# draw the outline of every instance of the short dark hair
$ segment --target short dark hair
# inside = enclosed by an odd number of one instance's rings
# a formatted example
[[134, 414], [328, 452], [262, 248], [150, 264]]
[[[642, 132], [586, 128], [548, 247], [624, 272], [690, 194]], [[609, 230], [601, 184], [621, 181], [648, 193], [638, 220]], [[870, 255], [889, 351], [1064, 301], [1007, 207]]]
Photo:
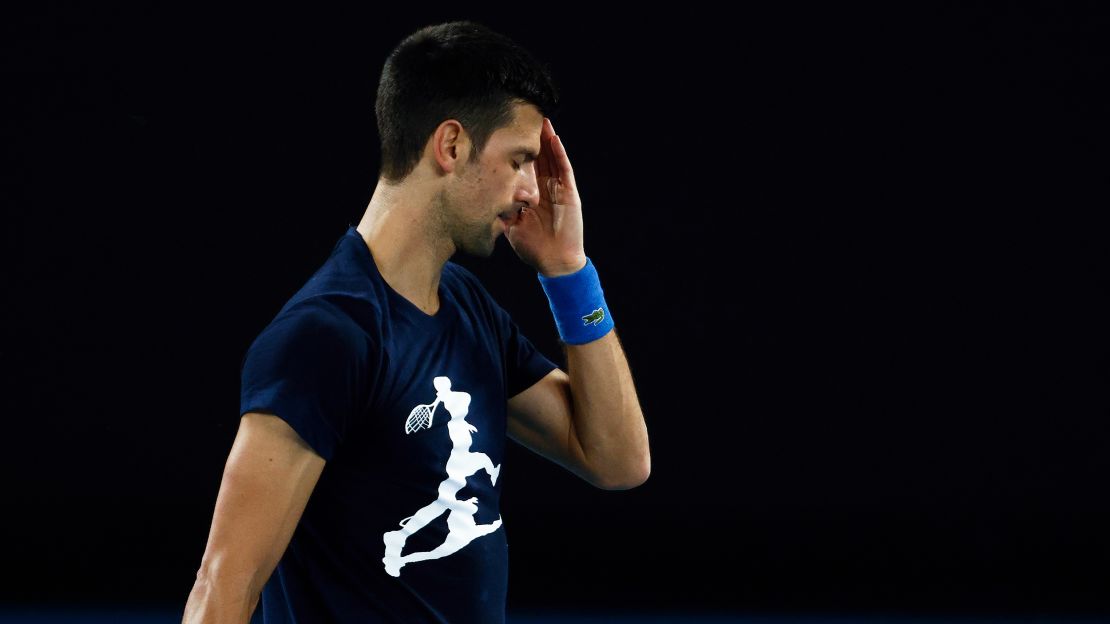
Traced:
[[412, 172], [421, 157], [428, 138], [444, 119], [455, 118], [461, 123], [473, 140], [472, 157], [480, 154], [494, 131], [509, 124], [513, 118], [513, 104], [523, 101], [535, 105], [544, 116], [551, 117], [558, 107], [558, 96], [548, 66], [539, 62], [527, 51], [509, 38], [479, 23], [463, 20], [423, 27], [402, 40], [385, 61], [378, 87], [375, 109], [381, 145], [381, 167], [378, 175], [394, 184]]

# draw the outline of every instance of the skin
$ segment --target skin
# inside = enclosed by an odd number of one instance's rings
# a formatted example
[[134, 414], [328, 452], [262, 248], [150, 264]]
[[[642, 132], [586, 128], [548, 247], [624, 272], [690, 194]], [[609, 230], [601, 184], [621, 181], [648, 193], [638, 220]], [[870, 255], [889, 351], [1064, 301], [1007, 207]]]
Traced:
[[[429, 315], [439, 310], [438, 287], [443, 266], [456, 251], [486, 258], [492, 254], [498, 236], [505, 234], [516, 253], [525, 262], [548, 277], [566, 274], [582, 268], [586, 262], [582, 241], [581, 204], [567, 155], [551, 124], [533, 104], [516, 103], [513, 122], [495, 131], [476, 160], [470, 157], [472, 141], [461, 123], [451, 118], [442, 122], [427, 142], [421, 161], [405, 180], [392, 186], [381, 179], [357, 228], [368, 245], [383, 278], [396, 291]], [[518, 147], [531, 152], [535, 159], [517, 151]]]

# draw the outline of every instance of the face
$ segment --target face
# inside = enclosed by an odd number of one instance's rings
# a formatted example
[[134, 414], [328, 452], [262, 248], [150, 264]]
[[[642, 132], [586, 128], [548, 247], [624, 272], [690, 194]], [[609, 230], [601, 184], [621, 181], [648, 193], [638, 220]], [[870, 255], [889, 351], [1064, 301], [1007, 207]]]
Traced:
[[445, 217], [449, 220], [449, 230], [457, 249], [471, 255], [487, 257], [493, 253], [497, 237], [505, 232], [522, 206], [534, 208], [539, 196], [534, 161], [539, 151], [543, 116], [533, 104], [515, 104], [513, 121], [492, 134], [483, 151], [475, 160], [469, 158], [458, 170], [457, 179], [447, 192]]

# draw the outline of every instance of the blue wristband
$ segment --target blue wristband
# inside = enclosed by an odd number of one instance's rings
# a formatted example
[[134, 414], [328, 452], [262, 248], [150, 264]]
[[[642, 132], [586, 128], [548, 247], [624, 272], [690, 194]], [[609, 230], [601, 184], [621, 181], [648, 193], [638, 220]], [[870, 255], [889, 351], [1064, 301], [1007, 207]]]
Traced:
[[603, 296], [597, 272], [591, 260], [587, 256], [587, 261], [584, 267], [575, 273], [548, 278], [541, 273], [536, 274], [546, 293], [561, 338], [564, 343], [574, 345], [585, 344], [605, 335], [615, 326]]

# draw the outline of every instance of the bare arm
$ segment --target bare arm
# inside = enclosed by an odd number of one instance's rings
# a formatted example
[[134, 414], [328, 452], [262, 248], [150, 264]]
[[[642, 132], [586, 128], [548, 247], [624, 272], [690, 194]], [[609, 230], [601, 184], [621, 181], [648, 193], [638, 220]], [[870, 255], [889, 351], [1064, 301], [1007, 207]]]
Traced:
[[209, 537], [197, 576], [184, 611], [183, 624], [247, 624], [257, 605], [262, 587], [271, 575], [289, 542], [325, 464], [325, 460], [313, 451], [286, 422], [272, 414], [250, 412], [242, 415], [238, 432], [226, 464], [216, 503]]
[[596, 486], [605, 489], [628, 489], [645, 483], [650, 473], [650, 455], [647, 429], [628, 363], [614, 328], [602, 337], [582, 345], [565, 345], [569, 373], [557, 368], [526, 390], [509, 399], [509, 434], [511, 438], [541, 455], [561, 465]]

